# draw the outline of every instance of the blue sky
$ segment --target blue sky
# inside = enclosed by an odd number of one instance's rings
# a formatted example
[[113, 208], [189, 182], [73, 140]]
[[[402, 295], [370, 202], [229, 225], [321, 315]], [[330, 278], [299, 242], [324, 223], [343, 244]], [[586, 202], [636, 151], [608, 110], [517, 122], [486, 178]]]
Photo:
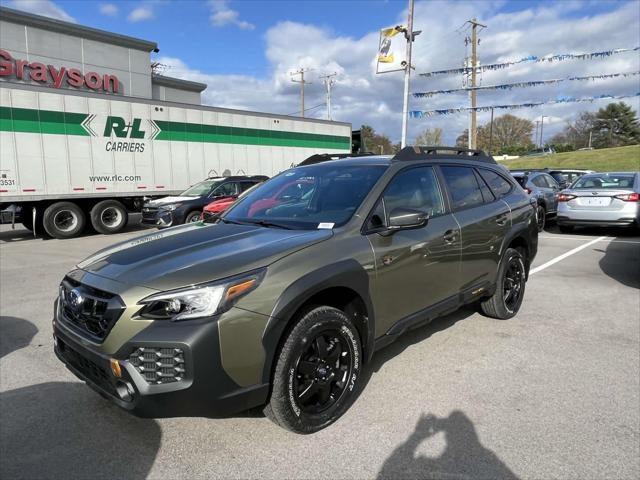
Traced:
[[[310, 68], [307, 106], [319, 106], [307, 113], [322, 118], [324, 95], [320, 75], [334, 71], [339, 73], [334, 91], [334, 118], [358, 125], [369, 124], [398, 141], [400, 133], [402, 74], [375, 75], [373, 67], [379, 28], [406, 21], [407, 0], [307, 0], [289, 1], [267, 0], [134, 0], [130, 1], [30, 0], [1, 0], [5, 5], [157, 42], [161, 52], [153, 57], [169, 67], [164, 74], [208, 83], [202, 101], [211, 105], [288, 114], [298, 110], [298, 85], [291, 83], [289, 73], [300, 66]], [[460, 66], [467, 52], [463, 33], [457, 30], [467, 19], [475, 16], [490, 27], [481, 33], [480, 62], [489, 63], [526, 56], [584, 52], [636, 47], [640, 42], [640, 1], [578, 0], [544, 1], [466, 0], [416, 0], [415, 28], [424, 31], [414, 45], [416, 72]], [[529, 64], [482, 75], [482, 85], [640, 70], [640, 56], [636, 52], [600, 60]], [[603, 93], [618, 95], [640, 92], [639, 77], [595, 82], [564, 82], [560, 85], [479, 94], [478, 105], [485, 105], [547, 100], [563, 96], [591, 96]], [[598, 109], [607, 102], [590, 104], [571, 104], [510, 112], [533, 120], [545, 114], [545, 131], [550, 137], [581, 111]], [[467, 125], [467, 114], [410, 121], [410, 138], [425, 128], [443, 127], [447, 143], [451, 144]], [[466, 106], [469, 100], [463, 95], [443, 95], [427, 100], [412, 100], [412, 109], [428, 109]], [[419, 91], [461, 87], [462, 77], [427, 78], [414, 78], [411, 91]], [[487, 121], [488, 114], [479, 114], [480, 125]], [[628, 102], [639, 108], [636, 99]]]

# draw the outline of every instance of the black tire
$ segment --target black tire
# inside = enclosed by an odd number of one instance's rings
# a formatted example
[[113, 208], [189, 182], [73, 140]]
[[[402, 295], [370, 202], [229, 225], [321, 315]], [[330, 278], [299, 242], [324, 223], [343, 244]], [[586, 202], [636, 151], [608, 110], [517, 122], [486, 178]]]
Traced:
[[277, 424], [293, 432], [308, 434], [323, 429], [341, 417], [353, 403], [359, 380], [362, 360], [362, 350], [358, 332], [347, 316], [341, 311], [332, 307], [320, 306], [305, 311], [287, 337], [278, 355], [273, 378], [271, 397], [264, 414]]
[[51, 205], [44, 211], [43, 218], [43, 225], [44, 229], [51, 237], [59, 239], [72, 238], [81, 233], [84, 229], [86, 222], [86, 216], [82, 209], [75, 204], [70, 202], [58, 202]]
[[122, 203], [116, 200], [105, 200], [98, 203], [91, 209], [90, 213], [91, 225], [98, 232], [104, 234], [112, 234], [120, 232], [128, 224], [128, 214], [126, 209]]
[[543, 205], [539, 204], [536, 211], [536, 218], [538, 231], [539, 233], [543, 231], [545, 227], [546, 223], [546, 210]]
[[570, 225], [558, 225], [560, 232], [565, 233], [571, 233], [574, 231], [574, 227]]
[[[517, 314], [522, 303], [524, 297], [526, 282], [526, 272], [524, 258], [521, 252], [512, 248], [508, 248], [503, 255], [498, 273], [498, 277], [496, 285], [496, 290], [492, 296], [481, 303], [481, 310], [487, 316], [498, 319], [507, 319], [511, 318]], [[508, 295], [513, 293], [516, 297], [508, 297]]]
[[193, 211], [188, 213], [185, 219], [185, 224], [192, 223], [199, 221], [201, 216], [201, 212], [199, 211]]

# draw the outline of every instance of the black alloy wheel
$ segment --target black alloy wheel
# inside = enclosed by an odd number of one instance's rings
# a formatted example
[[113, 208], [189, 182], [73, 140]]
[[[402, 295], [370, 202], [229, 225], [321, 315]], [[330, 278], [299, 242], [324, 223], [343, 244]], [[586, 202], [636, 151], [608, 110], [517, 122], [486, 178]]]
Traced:
[[319, 333], [308, 343], [306, 348], [298, 359], [295, 369], [294, 387], [296, 394], [296, 401], [303, 412], [315, 415], [326, 411], [332, 407], [344, 394], [353, 369], [354, 355], [352, 343], [342, 331], [331, 329]]
[[524, 267], [520, 258], [516, 257], [511, 257], [505, 270], [503, 286], [503, 293], [504, 303], [506, 307], [510, 312], [514, 312], [519, 304], [523, 290], [524, 290], [525, 276]]

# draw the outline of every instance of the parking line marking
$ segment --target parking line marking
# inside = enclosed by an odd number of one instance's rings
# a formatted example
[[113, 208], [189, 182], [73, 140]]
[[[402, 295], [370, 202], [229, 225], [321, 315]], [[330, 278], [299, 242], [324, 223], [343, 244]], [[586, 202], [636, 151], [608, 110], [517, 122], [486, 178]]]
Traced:
[[[581, 241], [587, 239], [594, 237], [569, 236], [552, 236], [542, 235], [537, 238], [541, 239], [562, 240]], [[636, 244], [640, 244], [640, 240], [621, 240], [616, 238], [608, 237], [603, 241], [609, 243], [621, 243]]]
[[547, 268], [580, 251], [589, 247], [590, 246], [595, 244], [608, 238], [607, 236], [602, 236], [582, 245], [571, 250], [529, 271], [530, 275], [534, 274]]

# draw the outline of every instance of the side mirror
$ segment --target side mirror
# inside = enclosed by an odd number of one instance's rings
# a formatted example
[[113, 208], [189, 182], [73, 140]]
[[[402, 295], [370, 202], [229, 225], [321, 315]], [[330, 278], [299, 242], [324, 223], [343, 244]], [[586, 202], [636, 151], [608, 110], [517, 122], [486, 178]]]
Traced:
[[422, 211], [408, 208], [396, 208], [391, 213], [389, 219], [389, 225], [386, 232], [392, 232], [400, 230], [409, 229], [420, 228], [424, 226], [428, 223], [428, 214]]

